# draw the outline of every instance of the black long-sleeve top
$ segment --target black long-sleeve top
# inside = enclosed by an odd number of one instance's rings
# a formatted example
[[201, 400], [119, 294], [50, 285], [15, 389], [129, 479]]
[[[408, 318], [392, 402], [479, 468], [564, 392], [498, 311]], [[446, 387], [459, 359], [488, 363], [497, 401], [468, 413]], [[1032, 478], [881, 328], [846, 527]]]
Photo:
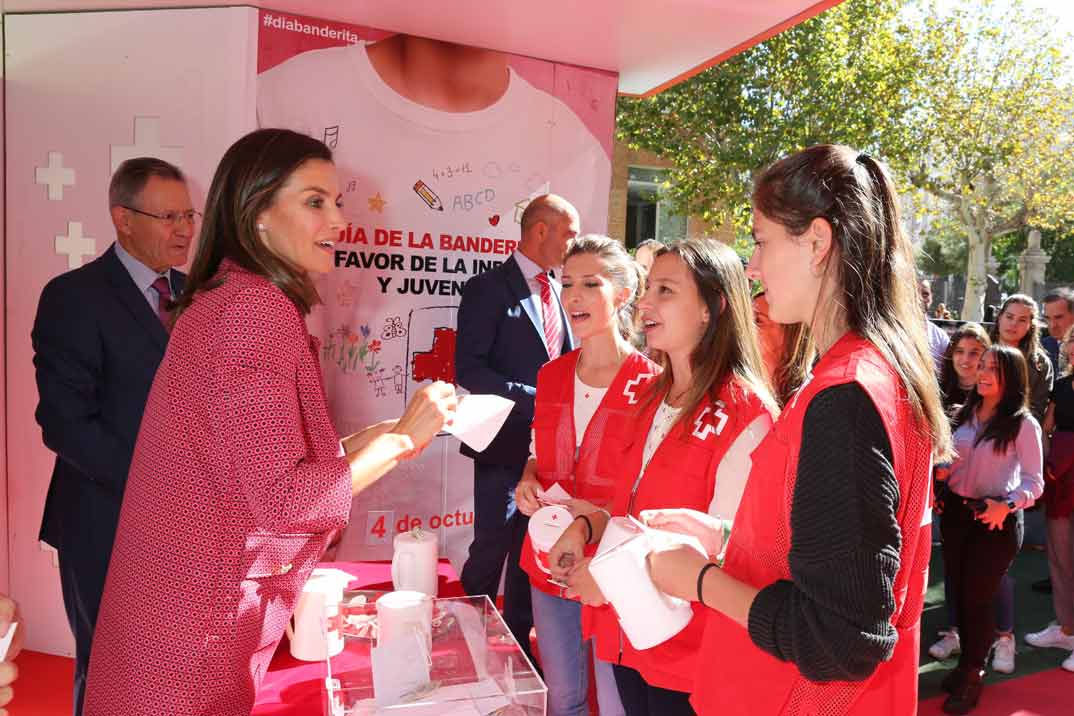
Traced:
[[894, 582], [900, 563], [901, 533], [896, 518], [900, 491], [894, 472], [891, 446], [879, 414], [869, 397], [856, 382], [832, 387], [817, 393], [806, 410], [791, 513], [792, 538], [789, 559], [791, 580], [781, 580], [760, 590], [751, 607], [748, 628], [753, 643], [781, 660], [793, 662], [805, 677], [814, 681], [853, 681], [865, 679], [892, 654], [898, 637], [890, 621], [895, 607]]

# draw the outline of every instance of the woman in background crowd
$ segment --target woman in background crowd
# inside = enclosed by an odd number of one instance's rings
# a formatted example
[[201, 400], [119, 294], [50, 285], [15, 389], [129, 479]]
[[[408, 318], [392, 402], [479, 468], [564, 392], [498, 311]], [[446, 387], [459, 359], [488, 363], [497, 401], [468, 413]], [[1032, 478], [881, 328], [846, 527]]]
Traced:
[[87, 716], [249, 716], [259, 685], [302, 588], [332, 536], [346, 524], [352, 497], [425, 447], [455, 412], [453, 386], [439, 382], [418, 391], [398, 421], [387, 421], [339, 440], [329, 416], [322, 385], [317, 342], [307, 332], [304, 316], [319, 300], [312, 278], [333, 269], [333, 244], [344, 225], [337, 175], [330, 150], [320, 141], [288, 130], [264, 129], [246, 135], [225, 152], [210, 187], [199, 244], [167, 349], [151, 390], [135, 449], [93, 645], [84, 711]]
[[763, 284], [774, 321], [807, 324], [820, 354], [809, 379], [783, 411], [769, 435], [752, 454], [753, 466], [733, 527], [722, 567], [687, 548], [657, 552], [649, 557], [654, 582], [665, 592], [710, 608], [692, 702], [701, 715], [744, 716], [868, 714], [872, 716], [916, 714], [919, 623], [931, 544], [927, 515], [931, 458], [949, 454], [949, 427], [940, 402], [915, 276], [912, 248], [902, 232], [896, 191], [885, 169], [873, 158], [843, 146], [819, 145], [781, 159], [763, 172], [753, 193], [753, 233], [756, 244], [747, 272]]
[[970, 322], [962, 325], [953, 333], [945, 356], [939, 379], [943, 406], [948, 415], [953, 418], [955, 409], [963, 405], [976, 386], [976, 380], [981, 357], [993, 342], [980, 324]]
[[[750, 467], [750, 454], [769, 429], [776, 407], [765, 383], [746, 277], [736, 253], [716, 241], [687, 240], [659, 250], [640, 306], [649, 346], [660, 353], [663, 372], [640, 383], [635, 394], [639, 400], [634, 419], [605, 434], [611, 453], [620, 455], [611, 514], [639, 517], [644, 510], [683, 507], [676, 514], [721, 531], [723, 519], [732, 519]], [[689, 700], [705, 619], [700, 606], [688, 626], [668, 641], [648, 649], [638, 651], [622, 633], [616, 617], [589, 572], [586, 547], [600, 542], [609, 519], [609, 512], [595, 511], [580, 515], [552, 549], [549, 558], [555, 577], [568, 580], [570, 594], [578, 594], [586, 606], [583, 617], [601, 659], [613, 661], [617, 685], [626, 713], [631, 716], [673, 716], [693, 713]], [[711, 557], [717, 556], [720, 545], [709, 540], [702, 543]]]
[[[1009, 296], [1003, 303], [990, 333], [992, 343], [1004, 345], [1018, 349], [1026, 361], [1028, 374], [1028, 406], [1038, 425], [1043, 423], [1053, 382], [1053, 366], [1040, 342], [1040, 330], [1037, 322], [1038, 308], [1036, 301], [1022, 293]], [[1015, 602], [1014, 598], [1015, 580], [1009, 574], [1004, 574], [1001, 584], [999, 606], [1001, 612], [997, 625], [998, 629], [994, 646], [992, 665], [994, 669], [1003, 673], [1012, 673], [1015, 668], [1016, 643], [1014, 635]]]
[[[562, 272], [562, 302], [580, 348], [544, 365], [538, 372], [531, 456], [516, 490], [516, 504], [527, 517], [541, 508], [543, 491], [558, 483], [573, 497], [572, 511], [610, 507], [614, 491], [616, 471], [621, 456], [604, 436], [621, 429], [634, 412], [632, 387], [643, 377], [659, 374], [660, 368], [632, 348], [635, 306], [642, 289], [638, 267], [618, 242], [606, 237], [587, 235], [571, 241]], [[548, 688], [548, 716], [582, 716], [588, 713], [588, 679], [591, 642], [582, 636], [581, 603], [565, 597], [563, 587], [555, 585], [537, 565], [528, 535], [521, 556], [521, 565], [530, 577], [534, 618], [543, 672]], [[594, 665], [600, 714], [610, 716], [623, 713], [611, 664], [598, 658]]]
[[1020, 350], [1006, 345], [994, 345], [982, 356], [976, 387], [955, 417], [953, 441], [957, 456], [950, 469], [941, 521], [945, 570], [951, 584], [960, 627], [961, 654], [958, 665], [944, 680], [941, 686], [950, 694], [943, 706], [945, 713], [966, 714], [976, 706], [981, 693], [985, 662], [995, 634], [994, 602], [1002, 579], [1021, 546], [1023, 531], [1023, 509], [1032, 505], [1043, 489], [1041, 439], [1041, 428], [1027, 408], [1027, 366]]
[[1043, 426], [1044, 433], [1050, 436], [1050, 447], [1045, 466], [1047, 489], [1043, 497], [1047, 527], [1047, 545], [1053, 604], [1056, 621], [1039, 631], [1025, 635], [1026, 642], [1036, 647], [1064, 649], [1071, 652], [1061, 664], [1063, 669], [1074, 672], [1074, 385], [1070, 367], [1074, 356], [1074, 325], [1063, 336], [1059, 349], [1068, 367], [1066, 375], [1055, 381]]
[[1012, 347], [1020, 350], [1027, 364], [1028, 376], [1028, 402], [1031, 413], [1039, 424], [1043, 422], [1053, 384], [1053, 368], [1046, 352], [1040, 344], [1040, 330], [1037, 322], [1038, 308], [1036, 301], [1022, 293], [1009, 296], [1003, 303], [989, 337], [993, 343]]
[[[953, 421], [958, 410], [966, 401], [975, 388], [981, 358], [992, 343], [982, 326], [975, 323], [966, 323], [956, 330], [946, 353], [940, 380], [945, 410]], [[1015, 670], [1014, 615], [1014, 581], [1007, 572], [1000, 583], [996, 604], [996, 620], [998, 637], [993, 650], [992, 668], [1002, 673], [1011, 673]], [[945, 571], [944, 582], [946, 611], [948, 618], [948, 628], [940, 631], [940, 639], [929, 647], [930, 656], [943, 660], [960, 653], [961, 649], [958, 630], [957, 595], [952, 594], [950, 577]], [[935, 472], [936, 518], [942, 512], [949, 466], [936, 466]]]

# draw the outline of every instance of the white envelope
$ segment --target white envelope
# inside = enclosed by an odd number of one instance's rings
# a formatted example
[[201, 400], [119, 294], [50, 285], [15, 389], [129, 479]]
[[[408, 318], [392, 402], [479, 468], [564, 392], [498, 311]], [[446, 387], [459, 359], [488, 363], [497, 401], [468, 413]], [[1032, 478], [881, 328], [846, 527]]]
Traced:
[[538, 496], [538, 501], [547, 505], [565, 505], [573, 498], [557, 481], [552, 487], [547, 490], [539, 489]]
[[459, 398], [452, 424], [444, 428], [444, 432], [455, 436], [472, 449], [479, 452], [485, 450], [501, 429], [515, 402], [497, 395], [483, 395], [467, 394]]
[[0, 662], [5, 659], [11, 643], [15, 635], [18, 626], [18, 622], [12, 622], [9, 627], [6, 634], [0, 638]]

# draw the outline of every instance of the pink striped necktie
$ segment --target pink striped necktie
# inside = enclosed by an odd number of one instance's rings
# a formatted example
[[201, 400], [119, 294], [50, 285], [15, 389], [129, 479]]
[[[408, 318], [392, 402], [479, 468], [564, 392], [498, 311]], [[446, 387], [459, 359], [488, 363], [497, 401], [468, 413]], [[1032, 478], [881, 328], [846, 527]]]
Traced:
[[172, 298], [171, 290], [169, 282], [167, 278], [163, 276], [158, 276], [151, 286], [158, 294], [157, 314], [166, 330], [170, 331], [170, 317], [171, 313], [169, 305]]
[[543, 322], [545, 336], [549, 359], [554, 360], [560, 356], [563, 339], [563, 330], [557, 304], [554, 298], [549, 278], [547, 272], [542, 272], [535, 277], [536, 281], [540, 284]]

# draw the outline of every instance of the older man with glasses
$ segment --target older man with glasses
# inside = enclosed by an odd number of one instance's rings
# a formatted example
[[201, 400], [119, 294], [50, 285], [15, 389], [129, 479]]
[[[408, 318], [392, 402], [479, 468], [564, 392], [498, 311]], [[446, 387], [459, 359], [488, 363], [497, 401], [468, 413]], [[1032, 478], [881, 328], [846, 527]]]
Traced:
[[106, 252], [92, 262], [54, 278], [42, 291], [32, 333], [39, 403], [36, 413], [45, 445], [56, 454], [39, 538], [57, 549], [64, 603], [76, 645], [74, 715], [80, 716], [91, 643], [133, 450], [148, 394], [169, 339], [171, 301], [183, 288], [185, 275], [173, 268], [186, 263], [197, 219], [182, 171], [155, 157], [124, 161], [113, 175], [109, 188], [109, 208], [118, 239]]

